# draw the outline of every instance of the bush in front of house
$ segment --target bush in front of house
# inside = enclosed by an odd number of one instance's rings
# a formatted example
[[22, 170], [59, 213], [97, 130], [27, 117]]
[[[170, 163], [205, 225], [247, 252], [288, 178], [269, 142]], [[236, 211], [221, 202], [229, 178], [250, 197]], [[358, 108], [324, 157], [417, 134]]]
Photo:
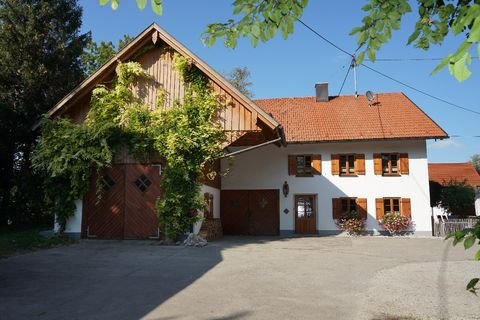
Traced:
[[407, 217], [403, 216], [399, 213], [388, 213], [384, 215], [385, 216], [381, 219], [380, 223], [383, 227], [386, 230], [392, 235], [400, 234], [402, 232], [406, 230], [410, 227], [411, 223], [411, 219]]
[[364, 231], [365, 227], [365, 220], [358, 216], [358, 214], [354, 211], [342, 214], [342, 218], [336, 220], [336, 224], [340, 229], [345, 231], [350, 235], [358, 235], [362, 233]]

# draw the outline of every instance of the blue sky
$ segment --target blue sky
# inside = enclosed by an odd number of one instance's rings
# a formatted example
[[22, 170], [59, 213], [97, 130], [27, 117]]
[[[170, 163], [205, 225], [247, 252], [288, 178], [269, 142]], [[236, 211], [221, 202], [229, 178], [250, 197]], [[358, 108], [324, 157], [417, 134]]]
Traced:
[[[221, 42], [217, 42], [213, 48], [205, 48], [199, 38], [208, 23], [225, 21], [232, 16], [232, 1], [222, 0], [164, 0], [164, 16], [158, 17], [148, 8], [143, 12], [138, 10], [134, 0], [123, 0], [118, 10], [114, 11], [108, 6], [100, 7], [97, 0], [79, 0], [80, 5], [84, 8], [82, 32], [91, 31], [94, 41], [117, 41], [124, 33], [134, 37], [154, 21], [219, 72], [227, 72], [238, 66], [247, 66], [251, 72], [255, 98], [261, 98], [314, 95], [314, 83], [319, 82], [328, 82], [330, 95], [337, 95], [347, 71], [350, 61], [348, 56], [329, 45], [299, 23], [295, 23], [295, 33], [286, 40], [278, 36], [254, 49], [247, 40], [241, 40], [235, 50], [225, 48]], [[361, 95], [368, 90], [376, 92], [403, 92], [419, 106], [453, 138], [446, 140], [428, 142], [429, 162], [466, 162], [472, 154], [480, 154], [480, 134], [480, 115], [467, 112], [425, 96], [374, 73], [361, 66], [357, 70], [358, 90]], [[373, 68], [434, 96], [480, 112], [478, 93], [480, 89], [480, 60], [474, 60], [472, 64], [473, 75], [462, 84], [451, 77], [446, 69], [434, 76], [429, 75], [439, 61], [410, 61], [365, 63]], [[311, 0], [301, 20], [339, 46], [350, 52], [356, 50], [356, 38], [348, 35], [351, 29], [359, 25], [364, 14], [361, 7], [364, 2], [350, 0], [324, 1]], [[454, 51], [461, 39], [449, 38], [446, 44], [424, 51], [405, 45], [413, 29], [416, 16], [412, 12], [403, 20], [401, 29], [393, 34], [393, 39], [377, 53], [377, 58], [383, 59], [400, 58], [440, 58]], [[341, 94], [354, 94], [353, 76], [351, 72]]]

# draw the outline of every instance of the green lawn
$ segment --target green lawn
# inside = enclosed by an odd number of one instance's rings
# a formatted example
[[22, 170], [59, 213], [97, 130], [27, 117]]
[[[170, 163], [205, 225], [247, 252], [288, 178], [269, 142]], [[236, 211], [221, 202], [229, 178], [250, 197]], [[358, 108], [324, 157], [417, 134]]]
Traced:
[[14, 231], [10, 231], [0, 230], [0, 259], [10, 256], [17, 253], [23, 253], [34, 250], [66, 245], [73, 244], [75, 240], [64, 237], [54, 237], [50, 239], [43, 237], [39, 235], [39, 229], [28, 229], [30, 230]]

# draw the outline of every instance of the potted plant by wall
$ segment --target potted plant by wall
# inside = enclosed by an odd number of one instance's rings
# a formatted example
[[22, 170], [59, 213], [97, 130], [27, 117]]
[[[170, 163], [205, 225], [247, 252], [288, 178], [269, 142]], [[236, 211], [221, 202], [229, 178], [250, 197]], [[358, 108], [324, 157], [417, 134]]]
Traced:
[[410, 227], [411, 223], [411, 219], [405, 216], [402, 216], [400, 213], [396, 212], [392, 212], [390, 213], [386, 213], [382, 219], [381, 218], [380, 223], [384, 229], [388, 231], [390, 235], [398, 235], [405, 231]]
[[341, 218], [336, 220], [336, 225], [342, 230], [346, 231], [348, 235], [358, 235], [362, 233], [364, 231], [365, 227], [365, 220], [358, 215], [356, 211], [353, 211], [349, 212], [345, 212], [343, 213]]

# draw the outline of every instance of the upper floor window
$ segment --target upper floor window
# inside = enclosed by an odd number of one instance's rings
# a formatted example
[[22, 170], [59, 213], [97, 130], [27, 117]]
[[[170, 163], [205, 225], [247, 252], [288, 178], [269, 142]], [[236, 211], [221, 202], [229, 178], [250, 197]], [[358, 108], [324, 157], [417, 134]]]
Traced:
[[407, 153], [400, 153], [393, 152], [389, 153], [379, 153], [373, 155], [374, 165], [374, 171], [375, 175], [393, 176], [397, 176], [409, 174], [409, 158]]
[[398, 153], [382, 153], [382, 171], [383, 175], [399, 175], [399, 158]]
[[365, 175], [365, 158], [364, 154], [355, 154], [332, 154], [331, 157], [332, 175], [349, 176]]
[[288, 155], [288, 175], [294, 175], [300, 177], [311, 177], [315, 175], [321, 175], [321, 155]]

